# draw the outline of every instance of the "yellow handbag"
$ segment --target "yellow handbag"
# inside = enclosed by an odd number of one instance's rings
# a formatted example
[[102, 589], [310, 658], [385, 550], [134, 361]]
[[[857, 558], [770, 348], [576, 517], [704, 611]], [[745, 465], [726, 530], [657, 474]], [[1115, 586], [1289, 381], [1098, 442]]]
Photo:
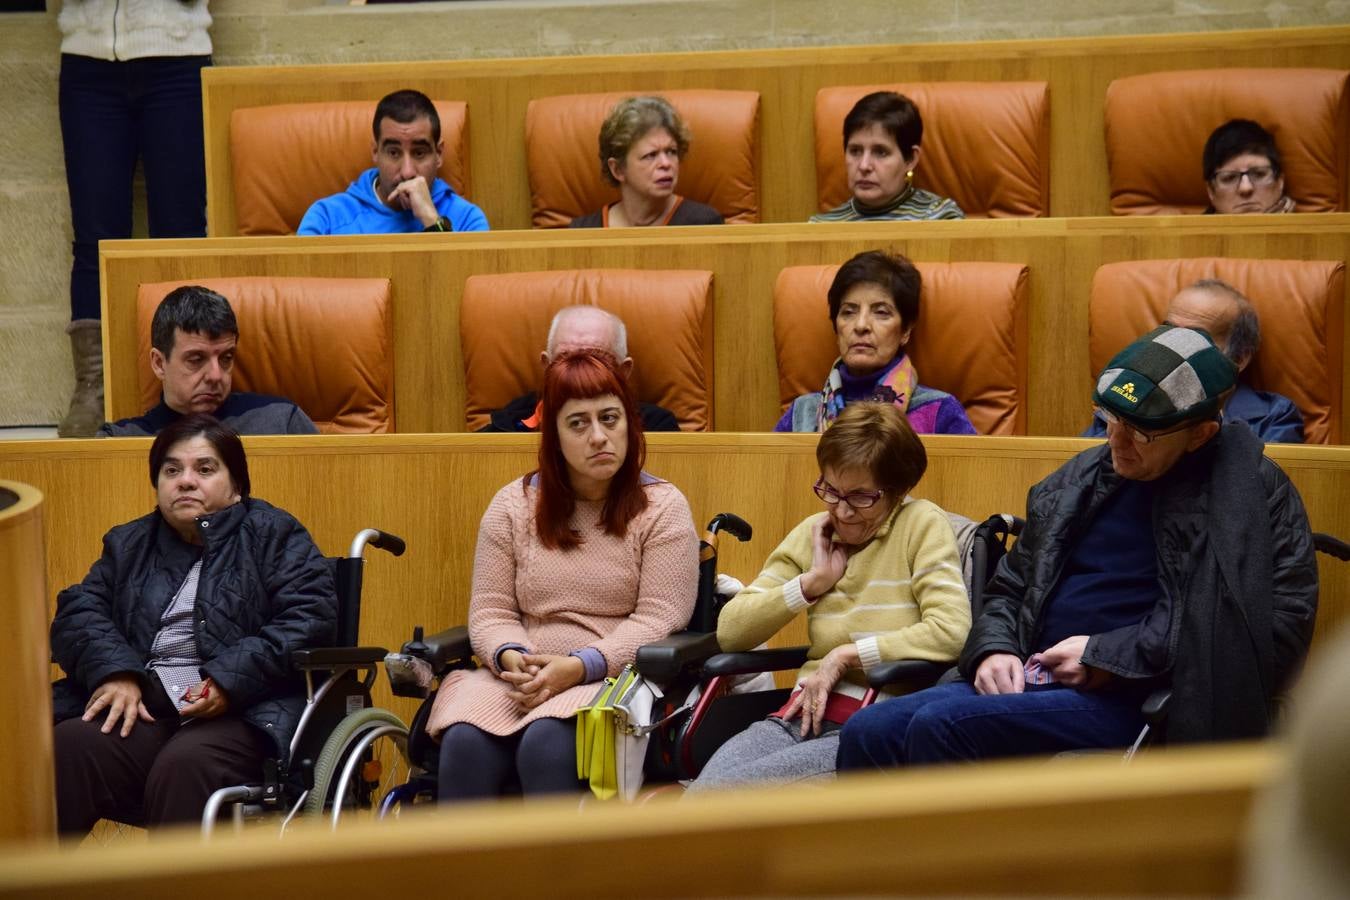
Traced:
[[637, 672], [631, 663], [615, 677], [606, 678], [591, 702], [577, 709], [576, 740], [577, 775], [579, 779], [588, 781], [593, 792], [599, 799], [608, 799], [617, 795], [631, 801], [640, 789], [643, 778], [643, 764], [650, 735], [661, 723], [652, 723], [653, 711], [661, 692]]

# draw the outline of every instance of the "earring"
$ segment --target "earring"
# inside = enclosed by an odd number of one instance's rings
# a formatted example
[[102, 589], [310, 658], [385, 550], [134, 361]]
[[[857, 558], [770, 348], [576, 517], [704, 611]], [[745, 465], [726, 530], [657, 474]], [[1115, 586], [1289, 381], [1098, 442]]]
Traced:
[[914, 176], [914, 170], [910, 169], [906, 174], [907, 181], [912, 181]]

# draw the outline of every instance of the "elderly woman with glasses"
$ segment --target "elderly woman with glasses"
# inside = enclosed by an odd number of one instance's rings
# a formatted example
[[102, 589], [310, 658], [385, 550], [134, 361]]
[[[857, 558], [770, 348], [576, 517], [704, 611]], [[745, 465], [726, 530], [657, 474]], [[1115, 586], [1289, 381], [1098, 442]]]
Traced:
[[726, 651], [746, 650], [760, 644], [805, 612], [810, 644], [807, 663], [798, 673], [796, 687], [783, 708], [734, 737], [717, 751], [690, 789], [694, 791], [755, 783], [817, 780], [834, 774], [839, 727], [862, 705], [868, 668], [897, 658], [949, 662], [958, 656], [972, 622], [954, 535], [945, 512], [932, 503], [907, 496], [922, 477], [927, 463], [925, 448], [902, 413], [892, 404], [861, 402], [846, 407], [816, 445], [820, 475], [813, 488], [825, 507], [796, 526], [773, 552], [758, 577], [723, 608], [718, 619], [718, 644]]
[[1210, 135], [1203, 150], [1203, 167], [1210, 204], [1205, 213], [1235, 214], [1256, 213], [1290, 213], [1295, 211], [1295, 201], [1286, 194], [1280, 155], [1273, 136], [1257, 122], [1235, 118], [1223, 124]]

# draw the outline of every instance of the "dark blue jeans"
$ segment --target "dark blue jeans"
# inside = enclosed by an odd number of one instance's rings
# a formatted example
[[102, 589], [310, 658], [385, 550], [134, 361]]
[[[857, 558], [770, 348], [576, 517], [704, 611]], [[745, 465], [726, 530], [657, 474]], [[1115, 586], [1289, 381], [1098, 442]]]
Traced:
[[1129, 747], [1144, 724], [1135, 693], [1089, 693], [1054, 685], [1034, 685], [1018, 694], [979, 695], [969, 683], [957, 682], [932, 688], [867, 707], [849, 718], [841, 733], [837, 762], [838, 770], [881, 768], [962, 760], [970, 761], [999, 757], [1045, 754], [1077, 749]]
[[63, 53], [59, 80], [59, 107], [74, 236], [71, 287], [72, 319], [100, 319], [98, 241], [132, 236], [132, 183], [138, 157], [142, 162], [146, 182], [148, 226], [150, 237], [200, 237], [205, 235], [205, 183], [200, 69], [210, 64], [210, 57], [158, 57], [121, 61], [107, 61]]

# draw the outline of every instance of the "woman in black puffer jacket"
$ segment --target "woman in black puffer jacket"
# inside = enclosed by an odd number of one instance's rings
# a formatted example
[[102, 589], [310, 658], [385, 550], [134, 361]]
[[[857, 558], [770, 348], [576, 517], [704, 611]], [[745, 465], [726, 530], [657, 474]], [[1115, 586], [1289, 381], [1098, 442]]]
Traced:
[[289, 664], [291, 651], [329, 645], [335, 637], [336, 601], [330, 567], [300, 522], [284, 511], [251, 497], [247, 461], [238, 435], [208, 415], [194, 413], [162, 430], [151, 447], [149, 469], [159, 509], [108, 532], [100, 558], [83, 581], [61, 592], [51, 634], [53, 657], [67, 675], [53, 686], [58, 824], [63, 835], [82, 835], [101, 817], [153, 826], [199, 820], [207, 798], [219, 787], [260, 781], [265, 758], [285, 757], [304, 702], [304, 686]]

